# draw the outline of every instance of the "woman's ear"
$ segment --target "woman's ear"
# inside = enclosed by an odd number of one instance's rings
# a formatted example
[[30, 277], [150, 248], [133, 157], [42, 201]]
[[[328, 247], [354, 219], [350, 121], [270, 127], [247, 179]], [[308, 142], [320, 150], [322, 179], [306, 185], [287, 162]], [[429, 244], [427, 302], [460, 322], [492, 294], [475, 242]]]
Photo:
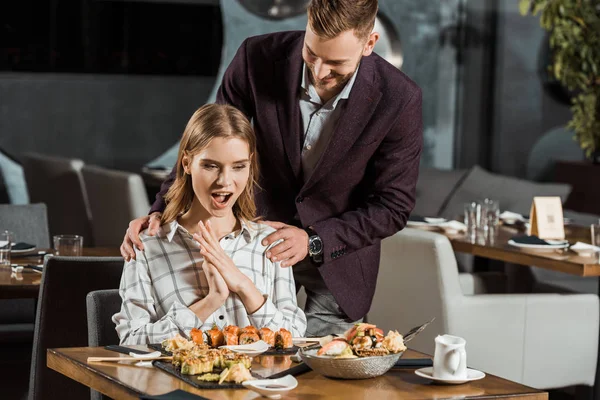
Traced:
[[184, 170], [184, 173], [189, 175], [190, 173], [190, 165], [191, 161], [189, 156], [187, 154], [183, 154], [185, 155], [182, 158], [182, 166]]

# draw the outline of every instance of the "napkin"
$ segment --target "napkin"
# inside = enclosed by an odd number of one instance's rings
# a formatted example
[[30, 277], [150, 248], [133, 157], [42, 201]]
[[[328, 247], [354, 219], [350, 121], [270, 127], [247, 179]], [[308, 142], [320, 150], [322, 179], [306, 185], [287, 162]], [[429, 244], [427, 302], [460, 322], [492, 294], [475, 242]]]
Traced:
[[504, 211], [499, 215], [499, 219], [503, 221], [513, 223], [518, 221], [520, 222], [524, 222], [527, 220], [526, 219], [523, 215], [516, 213], [508, 211]]
[[574, 245], [570, 246], [570, 249], [576, 252], [580, 255], [585, 256], [592, 256], [596, 253], [600, 252], [600, 247], [581, 242], [576, 242]]
[[180, 389], [160, 395], [153, 396], [149, 395], [144, 395], [139, 398], [145, 400], [198, 400], [200, 399], [209, 400], [208, 398], [193, 394]]
[[454, 220], [450, 221], [449, 221], [437, 224], [436, 226], [440, 228], [445, 231], [445, 232], [450, 234], [454, 233], [465, 232], [467, 228], [465, 224], [461, 222]]
[[551, 244], [547, 242], [534, 235], [530, 236], [526, 235], [519, 235], [521, 236], [516, 236], [511, 239], [516, 243], [520, 244], [539, 245], [547, 245]]

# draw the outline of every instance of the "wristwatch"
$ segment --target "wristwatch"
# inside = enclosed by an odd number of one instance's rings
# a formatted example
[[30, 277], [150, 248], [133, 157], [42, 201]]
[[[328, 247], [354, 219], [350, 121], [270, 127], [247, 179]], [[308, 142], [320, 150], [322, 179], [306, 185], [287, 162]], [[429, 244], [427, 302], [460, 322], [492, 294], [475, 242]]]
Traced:
[[323, 261], [323, 252], [324, 248], [322, 240], [318, 234], [310, 228], [306, 228], [305, 230], [307, 233], [309, 238], [308, 243], [308, 253], [313, 261], [319, 263]]

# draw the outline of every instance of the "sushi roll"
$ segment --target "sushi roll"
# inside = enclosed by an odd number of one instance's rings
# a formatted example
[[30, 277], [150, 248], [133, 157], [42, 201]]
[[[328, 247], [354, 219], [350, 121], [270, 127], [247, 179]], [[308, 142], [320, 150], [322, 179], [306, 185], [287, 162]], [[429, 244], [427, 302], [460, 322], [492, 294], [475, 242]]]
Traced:
[[260, 339], [267, 343], [270, 347], [274, 347], [275, 345], [275, 332], [274, 332], [270, 329], [266, 327], [264, 327], [259, 330], [259, 333]]
[[258, 333], [254, 333], [244, 332], [240, 334], [239, 339], [239, 343], [240, 345], [249, 344], [256, 342], [260, 340]]
[[203, 331], [196, 328], [193, 328], [190, 332], [190, 337], [192, 341], [196, 344], [203, 344], [204, 342], [203, 335]]
[[207, 341], [208, 345], [209, 345], [214, 348], [217, 348], [225, 343], [225, 340], [223, 332], [218, 329], [217, 327], [213, 327], [212, 329], [206, 332]]
[[284, 349], [290, 348], [294, 346], [293, 345], [292, 336], [290, 332], [284, 328], [280, 328], [280, 330], [275, 333], [275, 348]]

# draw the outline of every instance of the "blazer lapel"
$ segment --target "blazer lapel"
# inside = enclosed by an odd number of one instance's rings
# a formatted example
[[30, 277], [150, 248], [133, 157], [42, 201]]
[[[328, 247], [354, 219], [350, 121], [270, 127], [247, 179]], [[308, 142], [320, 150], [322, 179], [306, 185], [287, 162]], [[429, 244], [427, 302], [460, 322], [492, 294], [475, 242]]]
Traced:
[[313, 173], [304, 184], [303, 191], [313, 185], [326, 175], [331, 168], [338, 164], [361, 134], [372, 116], [381, 98], [382, 94], [372, 83], [373, 75], [371, 58], [365, 57], [361, 63], [354, 85], [349, 95], [345, 109], [339, 119], [337, 125], [329, 143], [326, 148]]
[[303, 39], [292, 49], [290, 57], [276, 62], [275, 64], [277, 92], [277, 114], [279, 126], [288, 160], [295, 176], [298, 182], [301, 182], [302, 176], [301, 155], [302, 137], [303, 139], [298, 94], [300, 84], [303, 60], [301, 54]]

